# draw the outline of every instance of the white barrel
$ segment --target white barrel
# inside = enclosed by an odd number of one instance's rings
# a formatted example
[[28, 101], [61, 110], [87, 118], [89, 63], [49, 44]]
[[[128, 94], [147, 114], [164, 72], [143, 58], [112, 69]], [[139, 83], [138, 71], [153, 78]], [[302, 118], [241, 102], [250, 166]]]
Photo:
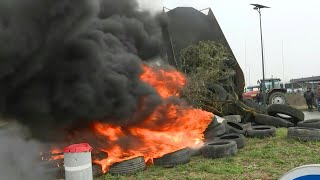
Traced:
[[84, 143], [82, 144], [78, 144], [72, 145], [68, 147], [64, 150], [64, 158], [65, 178], [67, 180], [93, 180], [92, 167], [91, 153], [92, 149], [90, 145]]

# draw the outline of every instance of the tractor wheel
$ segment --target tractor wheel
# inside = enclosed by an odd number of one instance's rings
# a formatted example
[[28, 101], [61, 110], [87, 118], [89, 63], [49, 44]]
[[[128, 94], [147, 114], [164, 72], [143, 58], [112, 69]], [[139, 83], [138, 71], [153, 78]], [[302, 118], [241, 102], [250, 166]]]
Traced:
[[272, 93], [269, 97], [269, 104], [288, 104], [288, 101], [284, 93], [279, 92], [276, 92]]

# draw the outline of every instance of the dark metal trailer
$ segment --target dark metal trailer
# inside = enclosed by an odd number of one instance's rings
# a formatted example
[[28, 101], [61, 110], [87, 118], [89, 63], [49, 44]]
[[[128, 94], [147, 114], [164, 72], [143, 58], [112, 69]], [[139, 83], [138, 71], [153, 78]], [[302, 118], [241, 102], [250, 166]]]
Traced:
[[[179, 69], [181, 65], [179, 58], [180, 51], [192, 44], [196, 44], [200, 41], [206, 41], [208, 40], [218, 42], [225, 46], [233, 57], [236, 62], [237, 62], [235, 57], [220, 27], [218, 22], [210, 8], [208, 10], [208, 14], [205, 14], [193, 8], [189, 7], [178, 7], [165, 13], [168, 19], [167, 25], [162, 27], [163, 36], [165, 43], [167, 55], [169, 63]], [[243, 72], [238, 63], [235, 63], [232, 67], [235, 70], [236, 74], [234, 81], [236, 89], [235, 90], [239, 97], [241, 97], [244, 90], [245, 81]]]

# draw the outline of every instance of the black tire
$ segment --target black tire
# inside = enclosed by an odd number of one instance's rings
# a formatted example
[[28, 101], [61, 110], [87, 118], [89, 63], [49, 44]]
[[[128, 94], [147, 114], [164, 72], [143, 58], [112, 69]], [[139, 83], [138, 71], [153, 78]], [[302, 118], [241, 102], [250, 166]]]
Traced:
[[217, 94], [219, 96], [219, 100], [222, 101], [226, 101], [228, 98], [228, 94], [226, 90], [221, 86], [217, 84], [213, 84], [215, 83], [211, 84], [208, 87], [209, 90], [215, 94]]
[[212, 140], [216, 137], [218, 137], [224, 135], [226, 132], [226, 127], [224, 123], [219, 123], [219, 125], [217, 127], [213, 128], [212, 129], [207, 131], [207, 129], [204, 133], [204, 136], [206, 140]]
[[211, 159], [226, 157], [234, 155], [237, 153], [237, 145], [235, 141], [225, 141], [227, 140], [222, 141], [218, 140], [220, 141], [214, 141], [205, 145], [202, 149], [202, 155], [206, 158], [213, 158]]
[[288, 121], [281, 118], [271, 116], [262, 114], [257, 114], [255, 118], [255, 122], [257, 122], [259, 124], [263, 125], [267, 125], [277, 127], [293, 127], [294, 125], [294, 124]]
[[247, 136], [252, 137], [262, 138], [269, 137], [274, 137], [276, 134], [276, 128], [271, 126], [254, 126], [250, 129], [248, 129], [247, 134]]
[[308, 127], [313, 128], [320, 129], [320, 119], [312, 119], [308, 120], [302, 121], [297, 124], [298, 127]]
[[120, 175], [131, 174], [142, 171], [146, 168], [146, 166], [145, 162], [144, 157], [139, 157], [135, 158], [128, 160], [113, 164], [114, 165], [110, 166], [108, 173], [112, 174], [113, 175]]
[[[269, 104], [281, 104], [285, 105], [288, 104], [288, 101], [284, 93], [280, 92], [276, 92], [272, 93], [269, 97]], [[276, 99], [281, 99], [281, 101], [280, 101]]]
[[92, 167], [92, 172], [94, 177], [98, 177], [102, 175], [103, 175], [102, 168], [101, 166], [97, 164], [93, 164]]
[[188, 148], [184, 148], [184, 149], [179, 150], [172, 153], [167, 154], [160, 158], [156, 158], [153, 160], [154, 164], [160, 166], [169, 168], [174, 167], [174, 166], [188, 163], [190, 160], [190, 153]]
[[288, 130], [288, 135], [287, 133], [288, 138], [296, 139], [304, 141], [320, 141], [320, 129], [311, 128], [307, 127], [290, 127]]
[[264, 107], [256, 102], [252, 100], [248, 99], [242, 99], [241, 101], [247, 106], [253, 109], [255, 109], [260, 112], [263, 113], [266, 111]]
[[208, 126], [206, 130], [206, 131], [210, 131], [212, 129], [217, 127], [217, 125], [218, 127], [220, 123], [218, 121], [216, 116], [215, 115], [213, 119], [212, 120], [212, 121]]
[[223, 141], [226, 140], [231, 140], [236, 142], [237, 144], [237, 148], [240, 149], [244, 147], [245, 147], [246, 143], [245, 136], [242, 134], [233, 133], [229, 134], [226, 134], [218, 138], [218, 139]]
[[250, 122], [254, 122], [254, 117], [252, 113], [246, 113], [242, 119], [242, 122], [240, 122], [244, 124]]
[[250, 123], [242, 123], [243, 129], [244, 127], [244, 129], [246, 133], [248, 129], [252, 128], [252, 124]]
[[192, 157], [201, 155], [201, 148], [196, 149], [192, 148], [188, 148], [189, 150], [190, 156]]
[[[273, 104], [269, 106], [268, 106], [267, 110], [267, 114], [271, 115], [272, 116], [281, 118], [291, 122], [296, 125], [299, 122], [304, 120], [304, 116], [305, 117], [303, 112], [293, 107], [286, 105], [277, 104]], [[286, 116], [280, 115], [282, 114], [286, 115]], [[286, 117], [287, 115], [289, 117]]]
[[243, 124], [231, 122], [227, 121], [223, 122], [226, 124], [226, 133], [234, 133], [245, 134], [245, 128], [241, 125]]
[[240, 123], [241, 121], [241, 116], [239, 115], [230, 115], [226, 116], [221, 117], [224, 118], [226, 121], [231, 122]]

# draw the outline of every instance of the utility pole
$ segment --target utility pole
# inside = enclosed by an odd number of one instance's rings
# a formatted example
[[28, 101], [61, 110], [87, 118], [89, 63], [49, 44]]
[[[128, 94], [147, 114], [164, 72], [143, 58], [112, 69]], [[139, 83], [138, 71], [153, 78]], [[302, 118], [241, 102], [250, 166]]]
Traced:
[[263, 82], [260, 83], [262, 83], [261, 86], [263, 101], [263, 105], [266, 106], [266, 95], [265, 78], [265, 71], [264, 56], [264, 52], [263, 39], [262, 26], [261, 9], [264, 8], [271, 8], [263, 5], [257, 4], [252, 4], [250, 5], [254, 6], [254, 10], [255, 10], [259, 13], [260, 27], [260, 34], [261, 46], [261, 50], [262, 66]]

